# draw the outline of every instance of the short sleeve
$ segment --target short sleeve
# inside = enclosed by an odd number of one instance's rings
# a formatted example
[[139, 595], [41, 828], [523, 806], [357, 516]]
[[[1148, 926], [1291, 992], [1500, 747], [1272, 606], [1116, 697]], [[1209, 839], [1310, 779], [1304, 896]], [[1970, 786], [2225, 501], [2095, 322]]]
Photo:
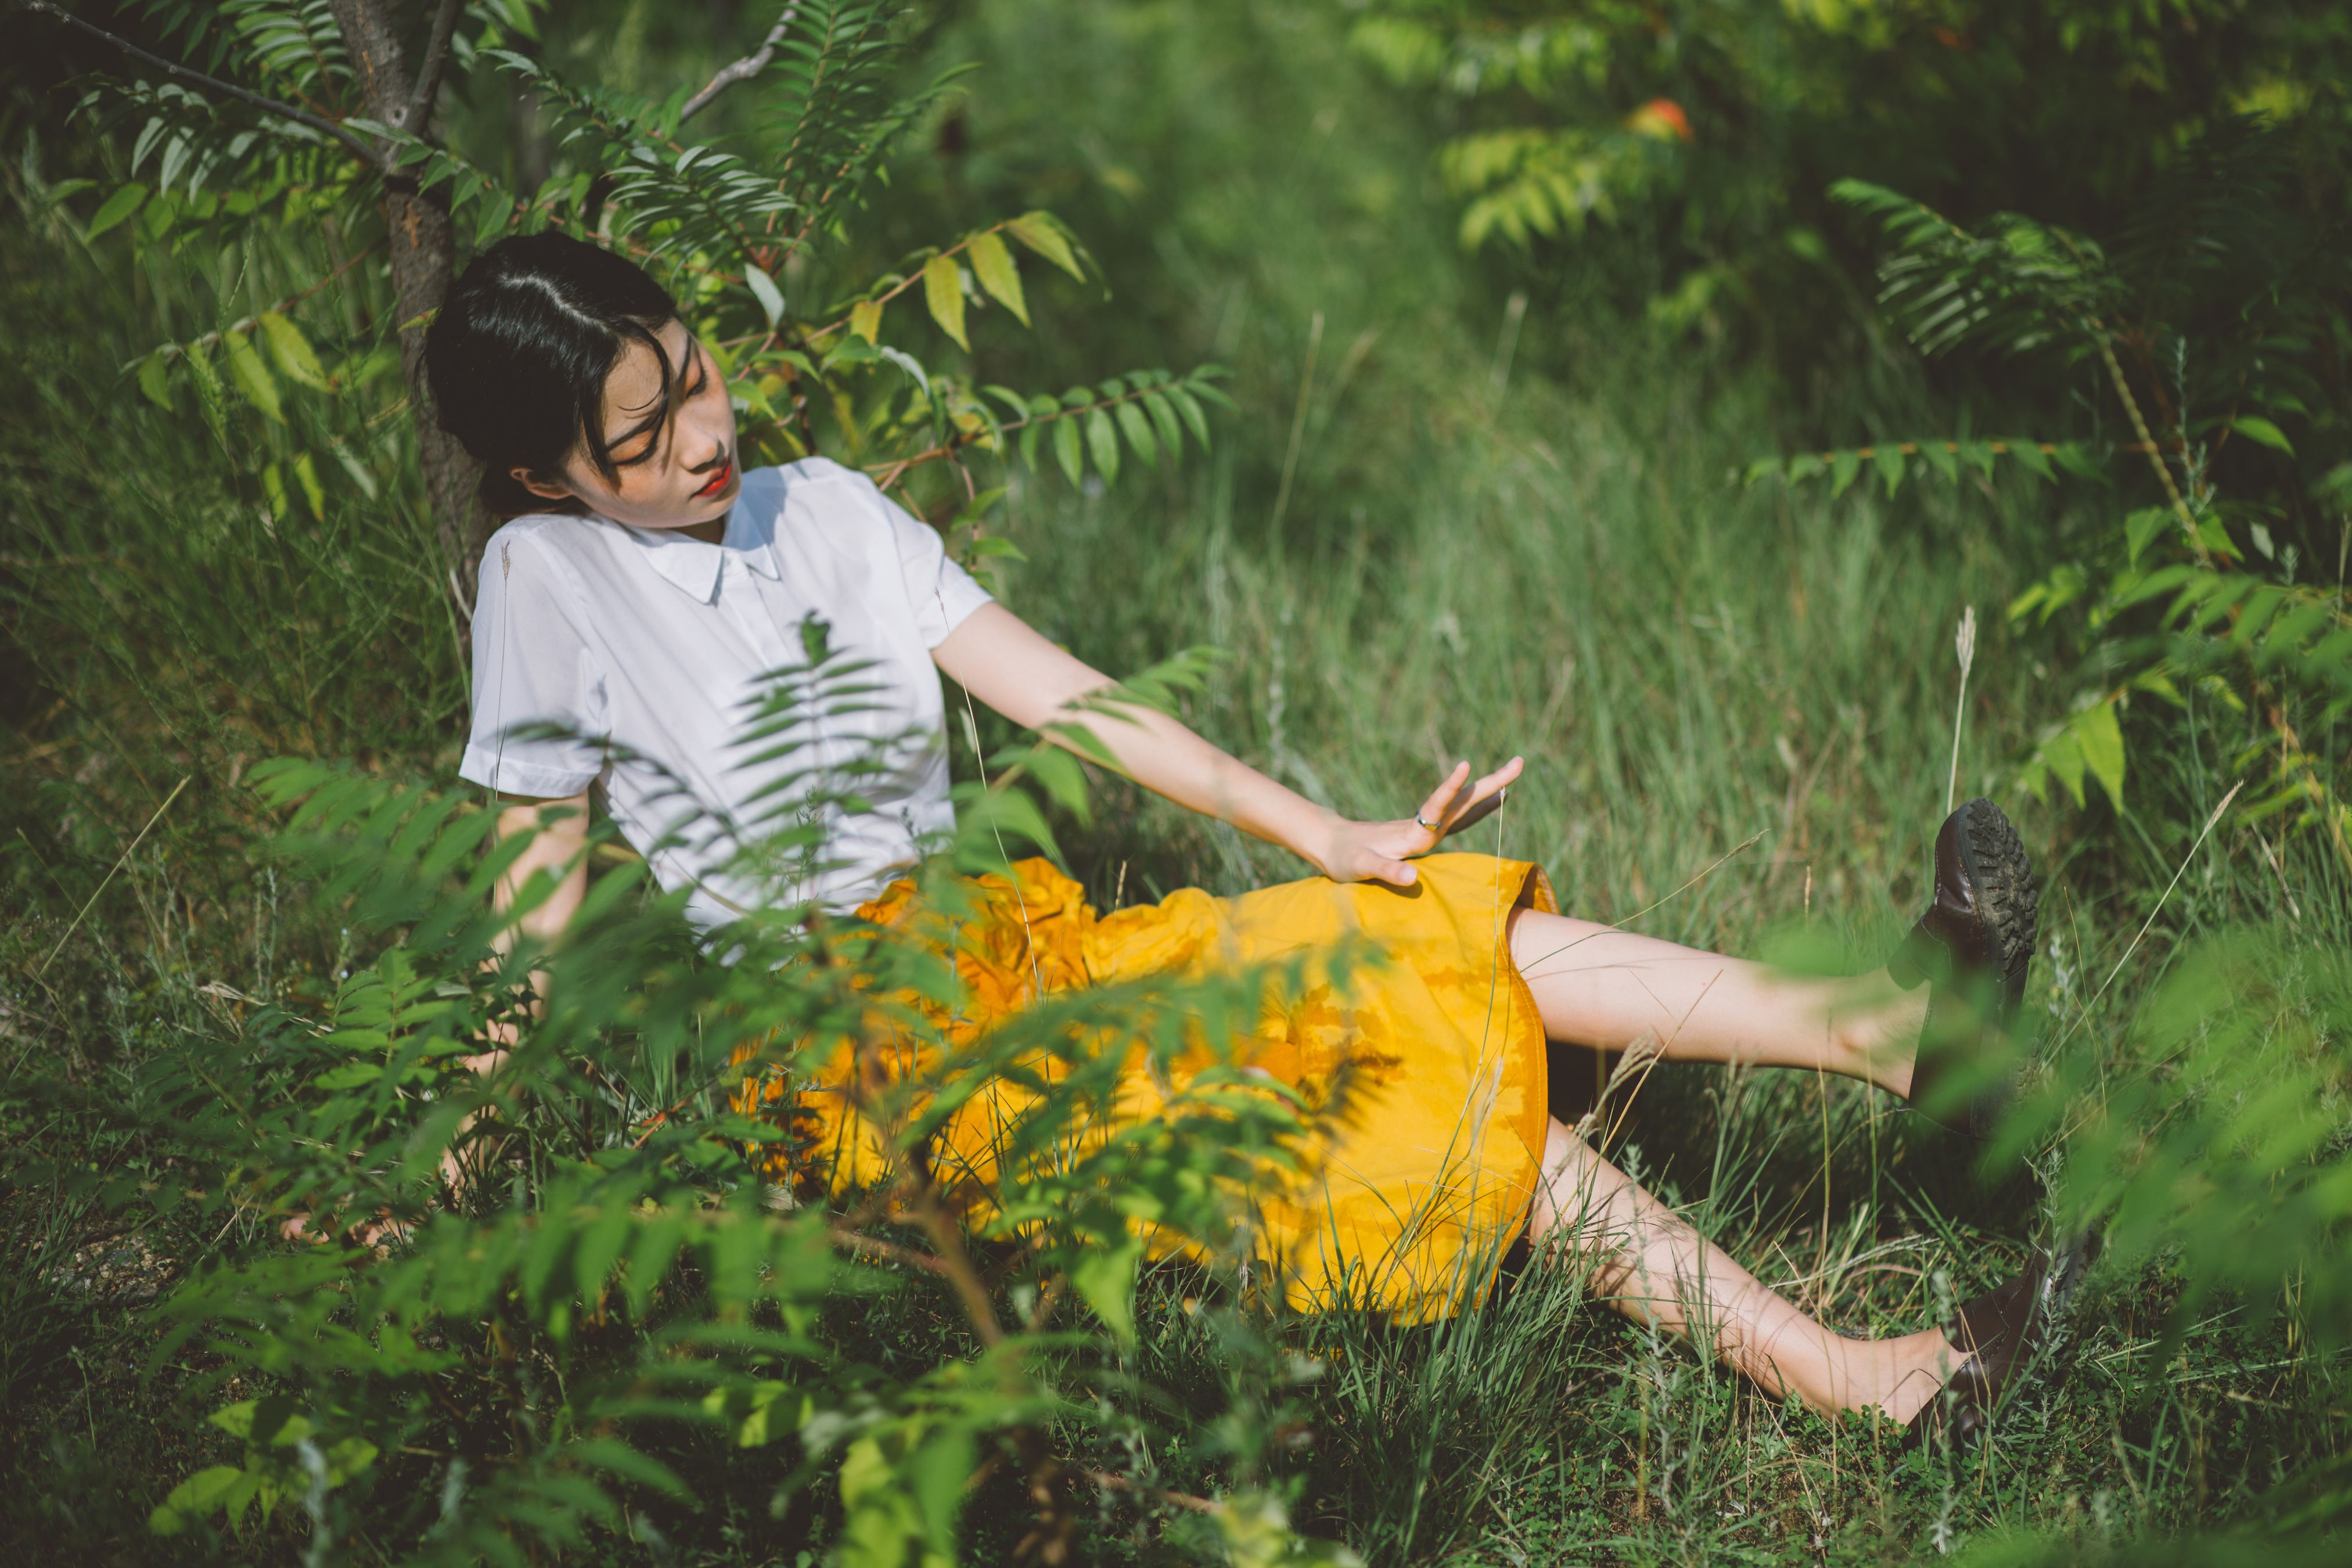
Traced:
[[[509, 525], [491, 540], [483, 558], [473, 622], [474, 691], [469, 737], [459, 769], [460, 777], [501, 793], [544, 799], [576, 795], [593, 783], [604, 768], [602, 689], [577, 600], [546, 545]], [[545, 737], [527, 732], [534, 726], [561, 726], [570, 733]]]
[[887, 516], [918, 629], [927, 647], [936, 648], [973, 612], [992, 599], [962, 566], [948, 557], [940, 532], [907, 512], [875, 488], [873, 496]]

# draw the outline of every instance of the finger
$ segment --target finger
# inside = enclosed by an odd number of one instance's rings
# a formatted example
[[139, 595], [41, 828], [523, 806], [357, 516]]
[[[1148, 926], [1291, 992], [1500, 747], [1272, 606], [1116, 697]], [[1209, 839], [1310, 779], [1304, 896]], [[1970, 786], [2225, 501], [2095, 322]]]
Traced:
[[1507, 787], [1524, 772], [1524, 758], [1514, 757], [1509, 763], [1481, 779], [1472, 787], [1456, 815], [1444, 824], [1441, 838], [1459, 832], [1485, 819], [1503, 804]]
[[1470, 828], [1499, 809], [1505, 796], [1499, 790], [1495, 794], [1476, 801], [1467, 806], [1445, 826], [1441, 837], [1448, 837]]
[[1510, 762], [1477, 781], [1470, 788], [1459, 809], [1465, 811], [1504, 790], [1520, 775], [1524, 769], [1524, 759], [1515, 757]]
[[1445, 779], [1423, 805], [1417, 815], [1422, 822], [1441, 825], [1469, 775], [1470, 764], [1465, 761], [1457, 764]]
[[1417, 879], [1417, 871], [1407, 862], [1380, 857], [1370, 864], [1366, 880], [1375, 879], [1399, 887], [1411, 887]]

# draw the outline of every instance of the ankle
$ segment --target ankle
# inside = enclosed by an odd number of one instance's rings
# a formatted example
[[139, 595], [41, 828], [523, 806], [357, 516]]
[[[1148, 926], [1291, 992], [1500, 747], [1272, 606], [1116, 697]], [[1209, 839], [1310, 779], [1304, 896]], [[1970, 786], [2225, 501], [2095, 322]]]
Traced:
[[1870, 1015], [1870, 1079], [1888, 1093], [1910, 1099], [1913, 1068], [1919, 1065], [1919, 1041], [1927, 1033], [1928, 993], [1924, 985], [1904, 992], [1895, 988], [1885, 969], [1870, 976], [1879, 985], [1884, 1001]]
[[1884, 970], [1863, 980], [1875, 993], [1876, 1005], [1857, 1012], [1850, 1020], [1842, 1020], [1836, 1032], [1839, 1045], [1853, 1064], [1852, 1073], [1898, 1097], [1908, 1098], [1927, 1012], [1928, 999], [1925, 987], [1907, 993], [1896, 991]]
[[1885, 1343], [1895, 1353], [1887, 1371], [1888, 1382], [1868, 1404], [1899, 1425], [1906, 1425], [1945, 1387], [1964, 1358], [1937, 1329], [1932, 1329]]

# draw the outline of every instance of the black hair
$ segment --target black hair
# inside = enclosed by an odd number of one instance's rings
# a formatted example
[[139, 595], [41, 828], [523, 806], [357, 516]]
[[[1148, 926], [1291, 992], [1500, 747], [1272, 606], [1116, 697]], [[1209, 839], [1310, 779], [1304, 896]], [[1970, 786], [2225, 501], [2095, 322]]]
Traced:
[[534, 495], [511, 475], [514, 468], [553, 476], [576, 445], [609, 482], [617, 473], [604, 426], [604, 384], [629, 340], [650, 346], [660, 364], [662, 395], [648, 421], [655, 429], [667, 423], [673, 368], [656, 333], [678, 315], [670, 295], [645, 271], [624, 257], [554, 232], [503, 238], [474, 259], [451, 288], [425, 338], [426, 370], [440, 425], [485, 467], [479, 489], [486, 508], [498, 516], [580, 509], [577, 501], [554, 501]]

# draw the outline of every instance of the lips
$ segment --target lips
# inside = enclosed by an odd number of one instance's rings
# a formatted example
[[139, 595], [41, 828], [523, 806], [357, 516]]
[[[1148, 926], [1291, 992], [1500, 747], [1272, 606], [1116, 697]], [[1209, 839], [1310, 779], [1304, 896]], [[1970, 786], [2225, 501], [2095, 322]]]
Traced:
[[734, 465], [730, 461], [721, 466], [710, 480], [693, 493], [697, 499], [711, 497], [720, 492], [731, 480], [735, 472]]

